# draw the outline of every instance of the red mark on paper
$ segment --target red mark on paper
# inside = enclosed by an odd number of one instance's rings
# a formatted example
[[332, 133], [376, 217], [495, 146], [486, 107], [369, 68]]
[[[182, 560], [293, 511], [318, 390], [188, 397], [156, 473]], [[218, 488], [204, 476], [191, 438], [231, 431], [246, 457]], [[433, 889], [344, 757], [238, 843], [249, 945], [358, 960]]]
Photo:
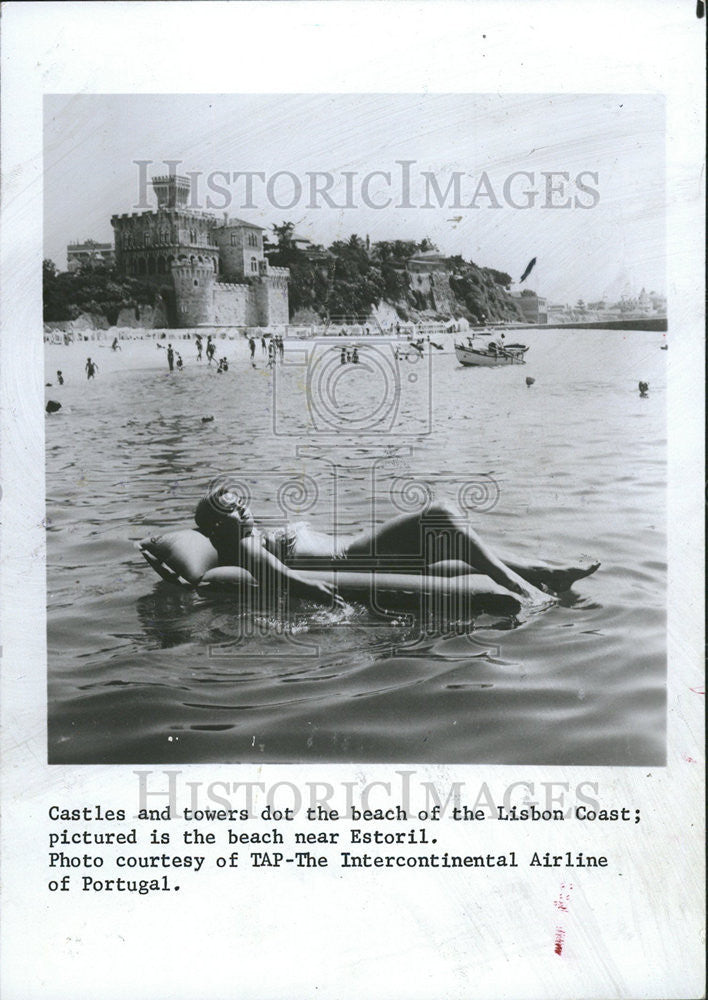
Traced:
[[568, 909], [567, 904], [570, 898], [570, 893], [573, 887], [572, 884], [566, 885], [564, 882], [561, 886], [561, 890], [558, 899], [554, 900], [554, 906], [558, 909], [566, 913]]
[[[573, 885], [562, 883], [559, 894], [553, 905], [559, 910], [563, 912], [568, 912], [568, 905]], [[561, 927], [556, 927], [556, 931], [554, 943], [554, 950], [555, 954], [560, 956], [562, 954], [565, 936], [565, 930]]]
[[700, 687], [690, 687], [690, 690], [694, 693], [701, 695], [705, 695], [705, 689]]
[[697, 760], [692, 757], [686, 753], [682, 753], [682, 757], [686, 762], [691, 763], [697, 763]]
[[561, 927], [556, 928], [556, 932], [554, 948], [555, 954], [560, 956], [562, 953], [565, 935], [565, 932]]

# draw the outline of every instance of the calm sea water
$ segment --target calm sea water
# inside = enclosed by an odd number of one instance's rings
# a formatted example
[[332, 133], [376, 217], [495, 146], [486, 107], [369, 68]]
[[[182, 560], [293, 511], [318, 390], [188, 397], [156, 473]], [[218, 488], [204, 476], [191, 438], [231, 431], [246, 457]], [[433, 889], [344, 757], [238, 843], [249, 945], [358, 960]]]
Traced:
[[[224, 375], [197, 364], [188, 345], [184, 373], [125, 371], [87, 383], [77, 371], [60, 391], [64, 409], [46, 420], [50, 762], [79, 762], [318, 761], [658, 765], [665, 756], [665, 596], [666, 362], [657, 333], [524, 331], [530, 350], [526, 367], [463, 370], [449, 351], [432, 351], [429, 360], [392, 362], [388, 347], [363, 346], [361, 366], [339, 366], [336, 348], [311, 356], [309, 370], [300, 351], [291, 346], [275, 374], [239, 361]], [[245, 614], [230, 596], [200, 596], [159, 581], [133, 546], [136, 539], [192, 524], [193, 505], [210, 478], [224, 471], [236, 471], [257, 515], [274, 524], [288, 517], [346, 531], [415, 506], [429, 495], [455, 503], [489, 541], [522, 559], [572, 560], [583, 553], [601, 559], [601, 569], [563, 596], [560, 605], [521, 624], [487, 617], [432, 629], [401, 614], [385, 620], [358, 605], [336, 612], [301, 603], [288, 624], [277, 614]], [[638, 380], [650, 382], [649, 398], [638, 397]]]

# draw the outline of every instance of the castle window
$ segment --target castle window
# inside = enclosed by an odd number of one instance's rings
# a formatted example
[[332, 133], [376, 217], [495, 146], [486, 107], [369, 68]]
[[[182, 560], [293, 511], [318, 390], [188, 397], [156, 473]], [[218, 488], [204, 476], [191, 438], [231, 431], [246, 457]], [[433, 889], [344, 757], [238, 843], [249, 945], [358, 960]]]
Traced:
[[230, 236], [230, 242], [231, 246], [236, 246], [238, 241], [237, 240], [237, 234], [233, 231]]
[[257, 261], [255, 257], [252, 257], [250, 263], [251, 271], [255, 273], [257, 273], [258, 269], [258, 265]]
[[195, 288], [199, 284], [197, 279], [194, 279], [194, 284]]
[[149, 233], [146, 232], [144, 235], [144, 247], [148, 247], [150, 243], [150, 238]]

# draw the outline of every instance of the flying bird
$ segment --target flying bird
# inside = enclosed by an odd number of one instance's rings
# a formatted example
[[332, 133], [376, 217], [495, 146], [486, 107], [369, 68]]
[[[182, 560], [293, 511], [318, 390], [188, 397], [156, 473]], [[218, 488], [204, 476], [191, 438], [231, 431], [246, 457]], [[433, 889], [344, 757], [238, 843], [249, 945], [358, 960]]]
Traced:
[[533, 269], [536, 263], [536, 259], [534, 256], [531, 260], [526, 267], [520, 279], [520, 283], [524, 281], [529, 275]]

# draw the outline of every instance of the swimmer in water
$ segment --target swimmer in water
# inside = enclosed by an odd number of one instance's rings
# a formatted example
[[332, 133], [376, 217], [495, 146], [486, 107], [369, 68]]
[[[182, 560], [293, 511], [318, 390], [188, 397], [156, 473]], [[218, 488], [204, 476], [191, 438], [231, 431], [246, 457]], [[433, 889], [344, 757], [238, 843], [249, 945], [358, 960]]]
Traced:
[[593, 573], [600, 564], [596, 562], [554, 569], [544, 563], [528, 564], [502, 560], [451, 507], [439, 503], [431, 504], [424, 512], [399, 515], [367, 530], [335, 537], [315, 529], [308, 522], [297, 522], [275, 530], [265, 531], [258, 528], [252, 513], [238, 491], [239, 486], [226, 478], [208, 490], [197, 505], [194, 516], [198, 529], [208, 537], [216, 549], [222, 566], [241, 566], [249, 570], [260, 584], [271, 578], [289, 584], [298, 596], [321, 600], [324, 595], [340, 601], [333, 586], [325, 580], [305, 579], [299, 571], [342, 569], [349, 560], [356, 570], [358, 560], [364, 561], [366, 569], [400, 571], [405, 562], [426, 553], [426, 566], [437, 566], [440, 573], [444, 574], [443, 560], [455, 559], [467, 565], [468, 572], [485, 574], [500, 587], [520, 598], [530, 608], [547, 607], [551, 602], [547, 592], [568, 590], [575, 581]]

